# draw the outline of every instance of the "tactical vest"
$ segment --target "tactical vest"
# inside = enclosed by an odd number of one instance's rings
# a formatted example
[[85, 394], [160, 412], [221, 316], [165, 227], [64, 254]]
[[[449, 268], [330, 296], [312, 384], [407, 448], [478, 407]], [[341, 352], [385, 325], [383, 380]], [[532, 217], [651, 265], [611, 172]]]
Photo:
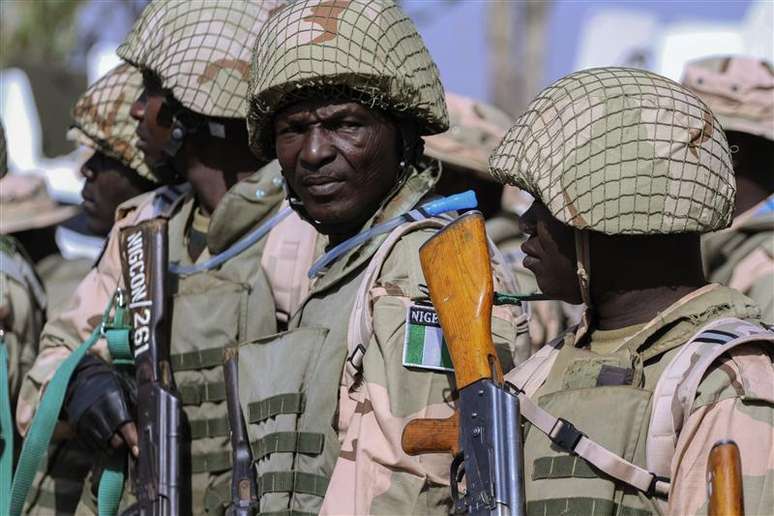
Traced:
[[596, 354], [558, 339], [545, 347], [509, 379], [526, 393], [520, 394], [522, 414], [528, 422], [525, 426], [524, 443], [527, 514], [634, 515], [662, 514], [666, 507], [671, 462], [680, 430], [688, 418], [701, 380], [717, 358], [739, 345], [762, 341], [774, 342], [774, 334], [760, 326], [733, 318], [724, 318], [707, 324], [682, 346], [673, 348], [645, 366], [641, 355], [624, 349], [608, 354]]

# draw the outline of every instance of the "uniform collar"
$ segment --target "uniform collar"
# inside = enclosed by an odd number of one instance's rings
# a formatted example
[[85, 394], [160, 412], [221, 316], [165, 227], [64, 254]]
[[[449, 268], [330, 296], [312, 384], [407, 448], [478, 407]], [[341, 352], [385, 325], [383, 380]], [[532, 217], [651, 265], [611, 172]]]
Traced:
[[[431, 163], [420, 169], [413, 167], [405, 183], [366, 223], [360, 230], [364, 231], [375, 225], [407, 212], [413, 208], [431, 191], [438, 179], [440, 171], [435, 163]], [[352, 249], [335, 261], [312, 285], [311, 294], [315, 294], [327, 289], [360, 268], [364, 264], [368, 262], [388, 236], [388, 234], [383, 234], [375, 237]]]
[[[748, 320], [760, 318], [760, 312], [752, 300], [735, 290], [713, 283], [696, 290], [680, 299], [660, 313], [626, 341], [624, 347], [640, 354], [644, 362], [685, 343], [703, 325], [720, 317], [735, 317]], [[585, 340], [579, 332], [575, 338], [575, 345], [585, 345]]]

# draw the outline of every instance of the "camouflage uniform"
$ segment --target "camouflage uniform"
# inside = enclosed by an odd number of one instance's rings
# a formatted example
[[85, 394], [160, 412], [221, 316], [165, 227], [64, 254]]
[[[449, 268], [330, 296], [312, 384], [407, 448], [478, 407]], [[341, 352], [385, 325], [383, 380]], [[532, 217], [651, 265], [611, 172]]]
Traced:
[[[647, 417], [666, 407], [654, 392], [666, 367], [698, 330], [727, 316], [739, 319], [735, 324], [766, 333], [758, 321], [759, 310], [750, 299], [729, 288], [712, 283], [685, 296], [645, 324], [610, 331], [593, 330], [586, 323], [545, 348], [506, 376], [541, 408], [574, 424], [585, 436], [634, 466], [671, 479], [668, 504], [658, 495], [669, 486], [647, 473], [651, 490], [640, 491], [619, 480], [623, 477], [601, 472], [583, 458], [565, 451], [567, 444], [557, 445], [539, 430], [535, 418], [525, 428], [525, 476], [528, 514], [705, 514], [707, 509], [706, 478], [707, 456], [713, 444], [720, 439], [734, 439], [741, 450], [746, 510], [752, 514], [766, 514], [774, 504], [774, 431], [774, 373], [769, 342], [752, 340], [711, 361], [706, 376], [697, 378], [698, 395], [682, 404], [667, 396], [667, 418], [671, 426], [676, 409], [686, 407], [685, 422], [677, 434], [666, 432], [673, 451], [652, 460], [652, 446], [657, 446], [660, 427]], [[589, 230], [612, 234], [659, 234], [712, 231], [728, 226], [732, 217], [735, 190], [728, 147], [718, 121], [700, 100], [676, 83], [647, 71], [622, 68], [602, 68], [573, 73], [543, 91], [519, 119], [490, 159], [492, 174], [502, 181], [527, 189], [559, 220], [575, 229], [577, 241]], [[580, 251], [578, 272], [582, 291], [593, 278], [593, 261]], [[603, 379], [605, 366], [631, 372], [624, 380]], [[692, 364], [702, 355], [687, 355]]]
[[[488, 157], [511, 126], [510, 116], [495, 107], [462, 96], [446, 92], [446, 99], [450, 122], [450, 129], [443, 133], [425, 137], [425, 155], [461, 169], [485, 181], [492, 181], [488, 171]], [[487, 220], [486, 225], [488, 236], [501, 251], [516, 280], [520, 292], [526, 293], [537, 292], [538, 288], [534, 274], [522, 265], [524, 255], [520, 248], [526, 238], [519, 226], [518, 216], [529, 206], [529, 195], [517, 188], [506, 186], [502, 196], [502, 211]], [[567, 314], [572, 306], [556, 301], [536, 301], [528, 303], [530, 341], [533, 350], [540, 348], [543, 344], [556, 337], [570, 325]]]
[[[348, 251], [312, 282], [311, 292], [291, 319], [288, 332], [240, 344], [240, 397], [253, 447], [261, 512], [345, 514], [446, 514], [449, 508], [448, 475], [450, 458], [443, 456], [418, 458], [405, 455], [400, 444], [403, 425], [412, 418], [450, 416], [451, 375], [425, 369], [412, 369], [403, 365], [408, 305], [427, 298], [421, 287], [424, 281], [417, 250], [435, 231], [440, 221], [401, 227], [399, 233], [378, 236]], [[298, 1], [271, 17], [258, 36], [251, 76], [249, 126], [255, 151], [269, 156], [273, 153], [271, 120], [278, 109], [303, 98], [336, 100], [343, 97], [415, 121], [421, 134], [431, 134], [446, 130], [447, 114], [437, 70], [411, 21], [391, 1], [355, 2]], [[438, 169], [407, 166], [405, 180], [396, 192], [388, 197], [362, 230], [410, 210], [431, 190], [438, 177]], [[505, 350], [507, 363], [513, 363], [507, 341], [516, 337], [516, 311], [501, 310], [494, 316], [495, 339]]]
[[[131, 105], [142, 91], [142, 74], [129, 64], [120, 64], [90, 86], [78, 100], [72, 110], [73, 125], [68, 135], [71, 140], [117, 160], [154, 184], [159, 184], [160, 180], [144, 162], [142, 153], [136, 148], [137, 138], [135, 132], [137, 124], [130, 116]], [[83, 489], [84, 480], [93, 463], [93, 453], [76, 440], [66, 440], [51, 445], [44, 469], [37, 474], [25, 513], [34, 515], [73, 513], [79, 502]], [[53, 321], [64, 310], [76, 289], [92, 268], [96, 259], [92, 252], [100, 253], [104, 243], [100, 238], [83, 235], [73, 235], [74, 231], [60, 226], [55, 234], [62, 253], [48, 256], [38, 264], [38, 270], [45, 285], [49, 300], [48, 319]], [[77, 240], [87, 248], [78, 250], [81, 254], [71, 255], [73, 244], [67, 241], [68, 237]]]
[[[741, 57], [708, 58], [691, 63], [686, 68], [682, 83], [701, 97], [717, 116], [724, 130], [738, 131], [755, 135], [774, 142], [774, 71], [769, 63], [757, 59]], [[730, 229], [708, 235], [703, 240], [705, 266], [710, 280], [730, 286], [748, 295], [761, 307], [763, 321], [774, 324], [774, 192], [768, 198], [736, 217]], [[771, 148], [774, 153], [774, 143]]]
[[[229, 500], [230, 450], [221, 363], [224, 347], [276, 331], [275, 308], [269, 284], [260, 264], [265, 238], [215, 269], [178, 277], [172, 297], [171, 361], [191, 431], [192, 505], [194, 513], [222, 513]], [[44, 328], [40, 356], [26, 378], [16, 418], [21, 431], [27, 430], [40, 396], [56, 368], [93, 329], [115, 289], [123, 284], [118, 237], [120, 229], [157, 216], [169, 217], [169, 260], [183, 266], [201, 263], [222, 252], [277, 211], [283, 196], [282, 181], [276, 163], [270, 163], [231, 188], [208, 218], [201, 213], [195, 196], [187, 186], [163, 187], [120, 205], [102, 257], [78, 287], [68, 308]], [[244, 117], [251, 35], [257, 32], [276, 2], [249, 2], [157, 1], [148, 5], [118, 53], [138, 69], [157, 73], [163, 85], [184, 107], [212, 123], [223, 117]], [[188, 254], [188, 242], [195, 236], [205, 239], [205, 248], [195, 260]], [[109, 361], [106, 344], [101, 340], [92, 351]]]

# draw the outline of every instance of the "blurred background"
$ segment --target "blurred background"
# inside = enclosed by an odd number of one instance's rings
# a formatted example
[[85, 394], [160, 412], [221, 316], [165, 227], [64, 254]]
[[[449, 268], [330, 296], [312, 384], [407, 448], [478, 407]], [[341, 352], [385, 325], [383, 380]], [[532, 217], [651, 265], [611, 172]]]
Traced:
[[[540, 89], [573, 70], [604, 65], [622, 65], [648, 68], [679, 81], [684, 62], [705, 55], [739, 53], [774, 60], [774, 0], [702, 1], [577, 1], [404, 0], [400, 2], [416, 23], [440, 69], [447, 90], [488, 101], [516, 116]], [[6, 129], [9, 151], [9, 166], [12, 172], [44, 175], [51, 194], [60, 202], [79, 203], [82, 180], [77, 172], [83, 154], [65, 139], [72, 104], [85, 87], [119, 62], [114, 51], [148, 0], [1, 0], [0, 5], [0, 116]]]

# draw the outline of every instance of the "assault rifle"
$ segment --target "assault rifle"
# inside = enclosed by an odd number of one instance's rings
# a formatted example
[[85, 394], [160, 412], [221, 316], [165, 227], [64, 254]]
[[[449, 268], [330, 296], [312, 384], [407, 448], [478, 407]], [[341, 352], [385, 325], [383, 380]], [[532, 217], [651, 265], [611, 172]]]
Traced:
[[[483, 216], [477, 212], [469, 212], [442, 230], [421, 247], [420, 258], [432, 302], [437, 312], [455, 371], [456, 384], [459, 394], [457, 414], [445, 420], [416, 419], [404, 427], [402, 446], [408, 454], [448, 452], [455, 455], [451, 468], [450, 484], [456, 512], [478, 515], [524, 515], [523, 457], [518, 398], [504, 387], [502, 370], [491, 338], [491, 318], [493, 299], [493, 281]], [[459, 495], [457, 485], [465, 476], [466, 493]]]
[[170, 322], [167, 289], [168, 246], [167, 233], [167, 221], [163, 219], [152, 219], [122, 230], [120, 236], [123, 277], [129, 295], [128, 306], [133, 328], [131, 342], [134, 357], [137, 388], [137, 421], [139, 453], [135, 469], [135, 482], [138, 502], [125, 513], [158, 516], [175, 516], [181, 513], [180, 497], [181, 431], [182, 403], [174, 383], [170, 361]]
[[707, 475], [709, 500], [708, 516], [744, 516], [744, 510], [741, 459], [739, 449], [735, 442], [730, 440], [721, 440], [714, 444], [709, 454]]
[[257, 498], [256, 475], [252, 462], [252, 455], [238, 394], [238, 348], [227, 348], [224, 352], [224, 378], [228, 410], [232, 452], [232, 473], [231, 484], [232, 504], [227, 512], [228, 516], [253, 516], [257, 511]]

